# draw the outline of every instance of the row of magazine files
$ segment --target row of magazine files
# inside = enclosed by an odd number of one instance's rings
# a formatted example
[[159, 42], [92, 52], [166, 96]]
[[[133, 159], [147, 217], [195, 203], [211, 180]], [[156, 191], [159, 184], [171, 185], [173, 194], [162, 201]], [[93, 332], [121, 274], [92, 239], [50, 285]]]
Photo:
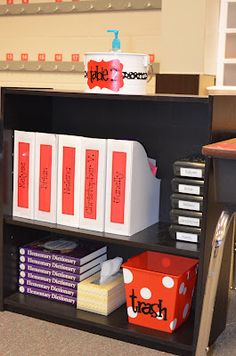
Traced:
[[16, 216], [80, 228], [129, 236], [159, 221], [160, 180], [155, 176], [150, 168], [150, 163], [144, 148], [140, 143], [135, 141], [91, 138], [78, 136], [19, 131], [14, 131], [14, 170], [13, 193], [13, 216]]

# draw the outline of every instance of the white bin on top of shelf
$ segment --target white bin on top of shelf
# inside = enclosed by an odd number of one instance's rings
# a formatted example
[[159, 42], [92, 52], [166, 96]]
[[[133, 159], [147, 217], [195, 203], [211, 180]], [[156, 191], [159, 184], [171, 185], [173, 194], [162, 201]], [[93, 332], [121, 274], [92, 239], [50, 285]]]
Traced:
[[159, 218], [160, 180], [156, 178], [151, 171], [147, 155], [144, 148], [139, 142], [123, 140], [108, 140], [107, 149], [107, 168], [105, 218], [105, 232], [129, 236], [148, 227], [158, 222]]
[[118, 36], [119, 30], [108, 30], [108, 32], [114, 32], [115, 37], [112, 43], [112, 52], [94, 52], [86, 53], [84, 58], [85, 68], [86, 88], [86, 92], [110, 94], [137, 94], [142, 95], [146, 94], [146, 87], [148, 76], [149, 60], [147, 54], [131, 53], [120, 53], [120, 42]]

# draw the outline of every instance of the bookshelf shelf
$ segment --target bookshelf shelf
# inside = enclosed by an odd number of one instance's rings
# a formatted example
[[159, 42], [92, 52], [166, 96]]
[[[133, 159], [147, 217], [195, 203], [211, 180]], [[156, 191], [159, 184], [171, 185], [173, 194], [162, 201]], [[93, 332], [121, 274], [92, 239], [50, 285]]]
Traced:
[[199, 246], [196, 244], [180, 241], [176, 241], [170, 238], [168, 230], [169, 224], [162, 223], [156, 224], [142, 231], [131, 236], [118, 235], [74, 228], [66, 226], [20, 218], [7, 216], [4, 220], [6, 224], [33, 229], [46, 231], [64, 235], [79, 237], [94, 240], [110, 243], [126, 246], [134, 247], [156, 251], [170, 253], [189, 257], [198, 258], [199, 256]]
[[[236, 110], [236, 97], [230, 96], [201, 97], [195, 96], [141, 95], [107, 95], [32, 89], [2, 88], [2, 107], [1, 124], [3, 128], [0, 149], [0, 210], [1, 214], [0, 225], [0, 310], [8, 310], [76, 328], [80, 328], [98, 334], [180, 355], [194, 355], [198, 338], [202, 303], [204, 294], [204, 284], [207, 276], [209, 259], [212, 247], [211, 241], [216, 223], [222, 208], [214, 199], [214, 180], [211, 160], [207, 160], [205, 173], [202, 230], [199, 244], [195, 244], [172, 240], [169, 234], [173, 170], [173, 163], [178, 159], [201, 152], [201, 147], [208, 143], [218, 141], [219, 135], [236, 131], [234, 114]], [[158, 164], [158, 175], [161, 180], [160, 209], [160, 222], [130, 237], [86, 230], [21, 218], [12, 217], [12, 174], [13, 140], [14, 130], [80, 135], [89, 137], [136, 140], [143, 144], [149, 157], [155, 159]], [[170, 334], [132, 325], [127, 322], [125, 307], [120, 308], [107, 317], [77, 310], [73, 307], [35, 297], [22, 295], [18, 290], [18, 272], [19, 246], [49, 235], [78, 237], [89, 240], [103, 241], [109, 248], [109, 257], [122, 256], [124, 260], [142, 251], [151, 250], [199, 259], [198, 278], [194, 300], [189, 320], [174, 333]], [[226, 323], [228, 280], [230, 266], [231, 240], [224, 256], [214, 314], [210, 341], [211, 345], [225, 327]]]

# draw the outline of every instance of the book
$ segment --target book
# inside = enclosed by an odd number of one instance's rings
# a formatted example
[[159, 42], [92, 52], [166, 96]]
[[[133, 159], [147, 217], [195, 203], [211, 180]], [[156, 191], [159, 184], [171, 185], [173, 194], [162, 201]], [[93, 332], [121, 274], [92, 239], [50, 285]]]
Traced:
[[[81, 266], [64, 263], [58, 262], [53, 260], [41, 259], [25, 255], [20, 255], [20, 263], [29, 264], [42, 267], [44, 268], [56, 270], [63, 270], [61, 271], [77, 274], [81, 274], [89, 270], [95, 266], [103, 262], [107, 259], [107, 256], [108, 255], [104, 254]], [[30, 254], [31, 251], [27, 251], [27, 254]]]
[[81, 175], [80, 194], [81, 200], [79, 226], [80, 228], [85, 229], [104, 232], [105, 214], [105, 202], [106, 160], [107, 140], [103, 139], [89, 138], [82, 137], [81, 156]]
[[57, 147], [58, 138], [56, 134], [36, 133], [35, 148], [35, 207], [34, 218], [37, 220], [54, 223], [56, 223], [57, 201], [57, 162], [58, 164], [57, 155], [58, 152]]
[[107, 246], [103, 243], [91, 241], [85, 241], [74, 238], [57, 238], [49, 237], [47, 238], [38, 240], [25, 245], [19, 248], [20, 255], [42, 259], [53, 262], [68, 264], [74, 266], [81, 266], [107, 253]]
[[58, 135], [58, 178], [57, 201], [57, 224], [68, 225], [68, 226], [79, 227], [79, 212], [81, 199], [80, 196], [81, 172], [81, 144], [82, 138], [78, 136], [66, 135]]
[[95, 273], [101, 270], [101, 265], [99, 264], [95, 266], [87, 271], [81, 274], [78, 274], [67, 272], [60, 270], [55, 270], [44, 268], [42, 267], [29, 264], [20, 263], [19, 267], [20, 269], [20, 275], [22, 271], [26, 273], [31, 273], [29, 272], [40, 274], [40, 275], [52, 277], [64, 279], [75, 282], [79, 282], [89, 277]]
[[160, 184], [160, 180], [153, 175], [149, 165], [149, 160], [144, 148], [139, 142], [123, 140], [108, 140], [107, 149], [107, 167], [106, 190], [105, 232], [129, 236], [150, 226], [158, 222], [159, 218]]
[[56, 301], [65, 303], [70, 304], [74, 306], [76, 305], [76, 302], [77, 298], [64, 295], [57, 293], [47, 291], [32, 287], [19, 286], [19, 292], [24, 294], [36, 296], [46, 298], [46, 299]]
[[76, 289], [77, 287], [77, 282], [75, 281], [71, 281], [67, 279], [60, 278], [52, 276], [53, 275], [49, 276], [37, 273], [20, 270], [19, 277], [22, 278], [39, 281], [39, 282], [43, 282], [51, 284], [58, 285], [72, 289]]
[[71, 297], [76, 297], [77, 295], [77, 290], [71, 289], [70, 288], [45, 282], [34, 280], [29, 279], [20, 277], [19, 280], [19, 286], [30, 287], [38, 288], [39, 289], [53, 292], [55, 293], [64, 294]]
[[31, 132], [21, 131], [14, 130], [14, 165], [13, 172], [14, 176], [13, 181], [13, 209], [12, 213], [14, 217], [15, 216], [31, 219], [34, 219], [34, 186], [35, 164], [35, 133]]

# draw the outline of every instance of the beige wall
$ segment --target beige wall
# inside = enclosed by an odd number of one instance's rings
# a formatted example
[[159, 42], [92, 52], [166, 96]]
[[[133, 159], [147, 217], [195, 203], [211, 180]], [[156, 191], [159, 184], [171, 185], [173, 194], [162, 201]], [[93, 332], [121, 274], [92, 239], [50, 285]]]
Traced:
[[215, 74], [216, 70], [217, 41], [218, 35], [219, 0], [163, 0], [162, 15], [161, 50], [160, 61], [161, 65], [160, 69], [162, 73], [194, 73]]
[[205, 30], [204, 53], [204, 73], [211, 74], [216, 74], [217, 55], [218, 39], [219, 30], [218, 28], [219, 24], [220, 6], [220, 0], [207, 0], [206, 4], [205, 25]]
[[[205, 24], [207, 8], [207, 2], [211, 2], [211, 9], [220, 0], [162, 0], [162, 10], [132, 12], [117, 12], [86, 14], [71, 14], [5, 17], [0, 17], [0, 60], [5, 60], [6, 53], [10, 52], [14, 53], [14, 60], [20, 60], [20, 54], [26, 51], [29, 55], [29, 60], [37, 60], [37, 54], [45, 51], [47, 60], [54, 60], [55, 53], [63, 53], [63, 60], [70, 61], [72, 53], [79, 53], [83, 60], [83, 53], [90, 51], [109, 51], [111, 46], [112, 34], [105, 33], [107, 28], [120, 28], [122, 51], [127, 52], [155, 53], [157, 61], [161, 63], [161, 73], [203, 73], [206, 68], [208, 72], [214, 72], [214, 51], [208, 51], [209, 47], [205, 42], [207, 34], [207, 43], [211, 43], [215, 51], [215, 29], [214, 25], [216, 10], [209, 22], [210, 26]], [[80, 74], [0, 72], [0, 85], [29, 86], [84, 89], [84, 79]], [[154, 79], [149, 86], [149, 91], [154, 91]], [[211, 57], [211, 61], [204, 57], [207, 52]]]
[[177, 1], [173, 0], [164, 0], [163, 2], [161, 50], [161, 56], [160, 60], [161, 66], [161, 72], [166, 73], [198, 73], [203, 71], [204, 32], [205, 16], [205, 0], [181, 0]]

